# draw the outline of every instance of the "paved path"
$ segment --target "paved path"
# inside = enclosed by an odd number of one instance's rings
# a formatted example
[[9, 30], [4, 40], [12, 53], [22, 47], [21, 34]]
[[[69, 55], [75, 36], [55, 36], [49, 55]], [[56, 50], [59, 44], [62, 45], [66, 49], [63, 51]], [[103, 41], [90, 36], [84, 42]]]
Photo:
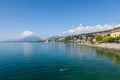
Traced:
[[103, 43], [99, 45], [96, 45], [100, 47], [111, 48], [116, 49], [120, 49], [120, 43]]

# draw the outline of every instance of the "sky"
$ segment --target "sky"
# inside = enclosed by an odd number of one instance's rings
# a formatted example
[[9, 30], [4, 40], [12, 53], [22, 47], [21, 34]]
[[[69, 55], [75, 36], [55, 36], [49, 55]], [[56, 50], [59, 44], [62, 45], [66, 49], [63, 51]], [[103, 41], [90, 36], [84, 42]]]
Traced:
[[75, 34], [80, 33], [93, 31], [97, 31], [109, 29], [116, 27], [114, 26], [119, 26], [120, 16], [120, 0], [0, 0], [0, 40], [10, 39], [15, 38], [19, 38], [23, 36], [28, 36], [35, 35], [40, 37], [41, 38], [45, 38], [58, 35]]

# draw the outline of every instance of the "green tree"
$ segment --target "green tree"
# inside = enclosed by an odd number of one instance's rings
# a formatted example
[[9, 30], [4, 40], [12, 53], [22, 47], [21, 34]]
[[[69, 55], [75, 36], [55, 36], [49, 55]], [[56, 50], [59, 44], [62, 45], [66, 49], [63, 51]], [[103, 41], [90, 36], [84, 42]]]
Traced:
[[103, 39], [103, 37], [101, 36], [97, 36], [96, 39], [96, 41], [101, 42]]
[[120, 40], [120, 36], [119, 36], [115, 38], [117, 39], [115, 40]]
[[104, 36], [102, 40], [102, 42], [109, 42], [109, 41], [111, 37], [109, 36]]

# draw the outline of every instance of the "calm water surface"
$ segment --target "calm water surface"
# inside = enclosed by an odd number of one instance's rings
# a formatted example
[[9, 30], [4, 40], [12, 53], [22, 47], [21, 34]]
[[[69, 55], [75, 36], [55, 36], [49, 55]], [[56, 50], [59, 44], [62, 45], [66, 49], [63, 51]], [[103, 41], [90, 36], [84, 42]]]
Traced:
[[94, 48], [87, 47], [83, 46], [77, 46], [76, 44], [64, 43], [0, 43], [0, 80], [120, 80], [120, 58], [119, 54], [116, 54], [105, 52], [102, 50], [97, 50]]

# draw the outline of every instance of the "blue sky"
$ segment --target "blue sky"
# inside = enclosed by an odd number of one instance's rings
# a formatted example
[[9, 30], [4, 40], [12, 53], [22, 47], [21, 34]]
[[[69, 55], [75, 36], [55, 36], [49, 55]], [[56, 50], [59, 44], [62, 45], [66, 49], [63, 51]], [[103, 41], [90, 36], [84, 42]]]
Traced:
[[52, 36], [61, 34], [64, 31], [66, 31], [78, 26], [82, 23], [83, 25], [87, 26], [91, 26], [99, 24], [103, 25], [106, 24], [119, 24], [120, 18], [120, 0], [0, 0], [0, 40], [2, 40], [10, 38], [17, 38], [21, 36], [23, 32], [27, 30], [32, 32], [36, 35], [41, 36], [39, 37], [44, 38]]

